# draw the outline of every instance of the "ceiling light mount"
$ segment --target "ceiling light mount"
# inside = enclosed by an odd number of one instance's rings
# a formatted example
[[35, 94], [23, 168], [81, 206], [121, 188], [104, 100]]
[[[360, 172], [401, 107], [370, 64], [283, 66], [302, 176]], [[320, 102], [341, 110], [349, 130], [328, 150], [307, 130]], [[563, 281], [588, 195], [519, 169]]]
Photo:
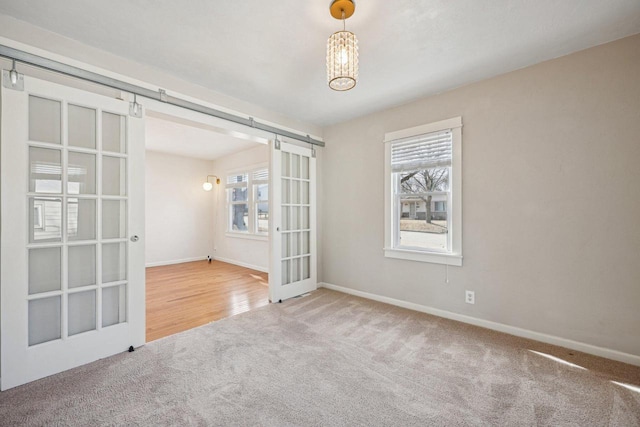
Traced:
[[340, 20], [350, 18], [354, 14], [355, 10], [355, 0], [333, 0], [330, 6], [330, 12], [333, 17]]
[[329, 37], [327, 44], [327, 55], [326, 59], [327, 77], [327, 81], [330, 88], [337, 91], [346, 91], [352, 89], [357, 84], [359, 71], [358, 54], [358, 41], [356, 35], [350, 31], [346, 31], [346, 27], [345, 20], [352, 16], [355, 11], [355, 0], [333, 0], [330, 6], [330, 12], [333, 17], [343, 21], [343, 30], [336, 32]]

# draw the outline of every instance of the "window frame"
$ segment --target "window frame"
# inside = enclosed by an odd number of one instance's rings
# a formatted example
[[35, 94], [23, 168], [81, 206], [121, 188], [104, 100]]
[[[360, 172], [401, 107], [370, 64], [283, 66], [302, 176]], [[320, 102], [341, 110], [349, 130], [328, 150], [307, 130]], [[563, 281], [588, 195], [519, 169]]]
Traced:
[[[462, 117], [455, 117], [449, 119], [392, 132], [385, 133], [384, 137], [385, 155], [385, 165], [384, 169], [385, 177], [384, 196], [385, 238], [384, 257], [457, 266], [462, 266], [462, 121]], [[435, 249], [426, 249], [399, 247], [399, 228], [401, 212], [394, 189], [397, 184], [397, 177], [391, 170], [391, 148], [393, 142], [401, 139], [448, 130], [452, 132], [452, 160], [450, 170], [449, 196], [447, 200], [448, 218], [449, 229], [448, 227], [449, 251], [442, 251]]]
[[[254, 211], [253, 220], [254, 234], [258, 236], [268, 236], [269, 232], [268, 233], [269, 228], [267, 225], [267, 231], [260, 232], [258, 224], [259, 220], [259, 210], [258, 205], [266, 203], [268, 207], [270, 207], [269, 202], [269, 181], [268, 176], [269, 170], [267, 166], [263, 168], [259, 168], [252, 171], [250, 179], [251, 179], [253, 203], [253, 213]], [[262, 185], [267, 185], [267, 196], [266, 200], [260, 200], [258, 197], [258, 187]], [[267, 179], [255, 179], [253, 174], [256, 172], [265, 169], [267, 170]], [[270, 212], [268, 211], [267, 221], [269, 221]]]
[[[258, 202], [257, 197], [257, 185], [269, 184], [268, 178], [264, 180], [254, 178], [254, 174], [259, 171], [265, 170], [269, 172], [268, 164], [260, 164], [226, 172], [225, 177], [225, 195], [226, 205], [225, 209], [226, 213], [226, 219], [225, 234], [229, 237], [233, 237], [260, 240], [268, 240], [269, 232], [258, 232], [257, 227], [257, 206]], [[248, 215], [246, 231], [232, 229], [232, 213], [233, 205], [247, 205]], [[243, 201], [231, 201], [232, 188], [246, 188], [247, 200]], [[241, 175], [247, 175], [247, 181], [236, 183], [228, 183], [229, 177], [238, 176]], [[264, 201], [259, 202], [264, 204]]]

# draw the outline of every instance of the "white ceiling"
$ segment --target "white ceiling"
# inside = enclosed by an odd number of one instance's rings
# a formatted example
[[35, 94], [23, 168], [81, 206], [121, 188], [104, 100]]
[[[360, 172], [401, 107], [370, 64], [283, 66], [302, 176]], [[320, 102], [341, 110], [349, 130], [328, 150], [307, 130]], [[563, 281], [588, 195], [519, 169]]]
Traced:
[[321, 126], [342, 121], [526, 66], [640, 32], [640, 0], [357, 0], [356, 14], [347, 21], [347, 28], [357, 34], [360, 44], [360, 80], [355, 89], [345, 93], [332, 92], [326, 85], [325, 64], [326, 39], [342, 25], [328, 14], [329, 0], [283, 0], [271, 2], [260, 0], [227, 1], [215, 0], [119, 0], [99, 1], [73, 0], [0, 1], [0, 12], [101, 49], [152, 66], [227, 95]]
[[182, 122], [147, 116], [145, 123], [145, 145], [147, 150], [162, 152], [177, 155], [202, 159], [211, 160], [237, 152], [256, 147], [259, 143], [226, 135], [224, 135], [199, 124], [188, 122]]

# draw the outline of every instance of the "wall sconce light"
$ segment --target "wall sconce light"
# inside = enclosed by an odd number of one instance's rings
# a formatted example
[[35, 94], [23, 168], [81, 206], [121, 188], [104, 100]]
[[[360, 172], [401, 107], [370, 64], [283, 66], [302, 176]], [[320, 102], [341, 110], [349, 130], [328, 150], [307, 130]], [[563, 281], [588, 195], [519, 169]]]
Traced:
[[203, 183], [203, 189], [206, 191], [211, 191], [213, 187], [213, 184], [208, 180], [211, 178], [216, 178], [215, 182], [217, 183], [215, 184], [220, 184], [220, 178], [219, 178], [215, 175], [208, 175], [206, 180], [207, 181]]

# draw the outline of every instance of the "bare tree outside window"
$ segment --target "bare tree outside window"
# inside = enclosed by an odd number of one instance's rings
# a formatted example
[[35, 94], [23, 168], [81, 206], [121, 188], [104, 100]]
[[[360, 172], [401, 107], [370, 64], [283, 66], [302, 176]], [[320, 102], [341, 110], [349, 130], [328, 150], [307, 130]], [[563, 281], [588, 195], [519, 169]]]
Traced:
[[425, 219], [427, 223], [431, 224], [433, 219], [432, 210], [432, 206], [433, 194], [428, 194], [435, 192], [444, 192], [448, 191], [449, 185], [449, 168], [435, 168], [410, 172], [402, 175], [400, 180], [401, 192], [405, 195], [414, 195], [415, 198], [422, 200], [425, 204]]

